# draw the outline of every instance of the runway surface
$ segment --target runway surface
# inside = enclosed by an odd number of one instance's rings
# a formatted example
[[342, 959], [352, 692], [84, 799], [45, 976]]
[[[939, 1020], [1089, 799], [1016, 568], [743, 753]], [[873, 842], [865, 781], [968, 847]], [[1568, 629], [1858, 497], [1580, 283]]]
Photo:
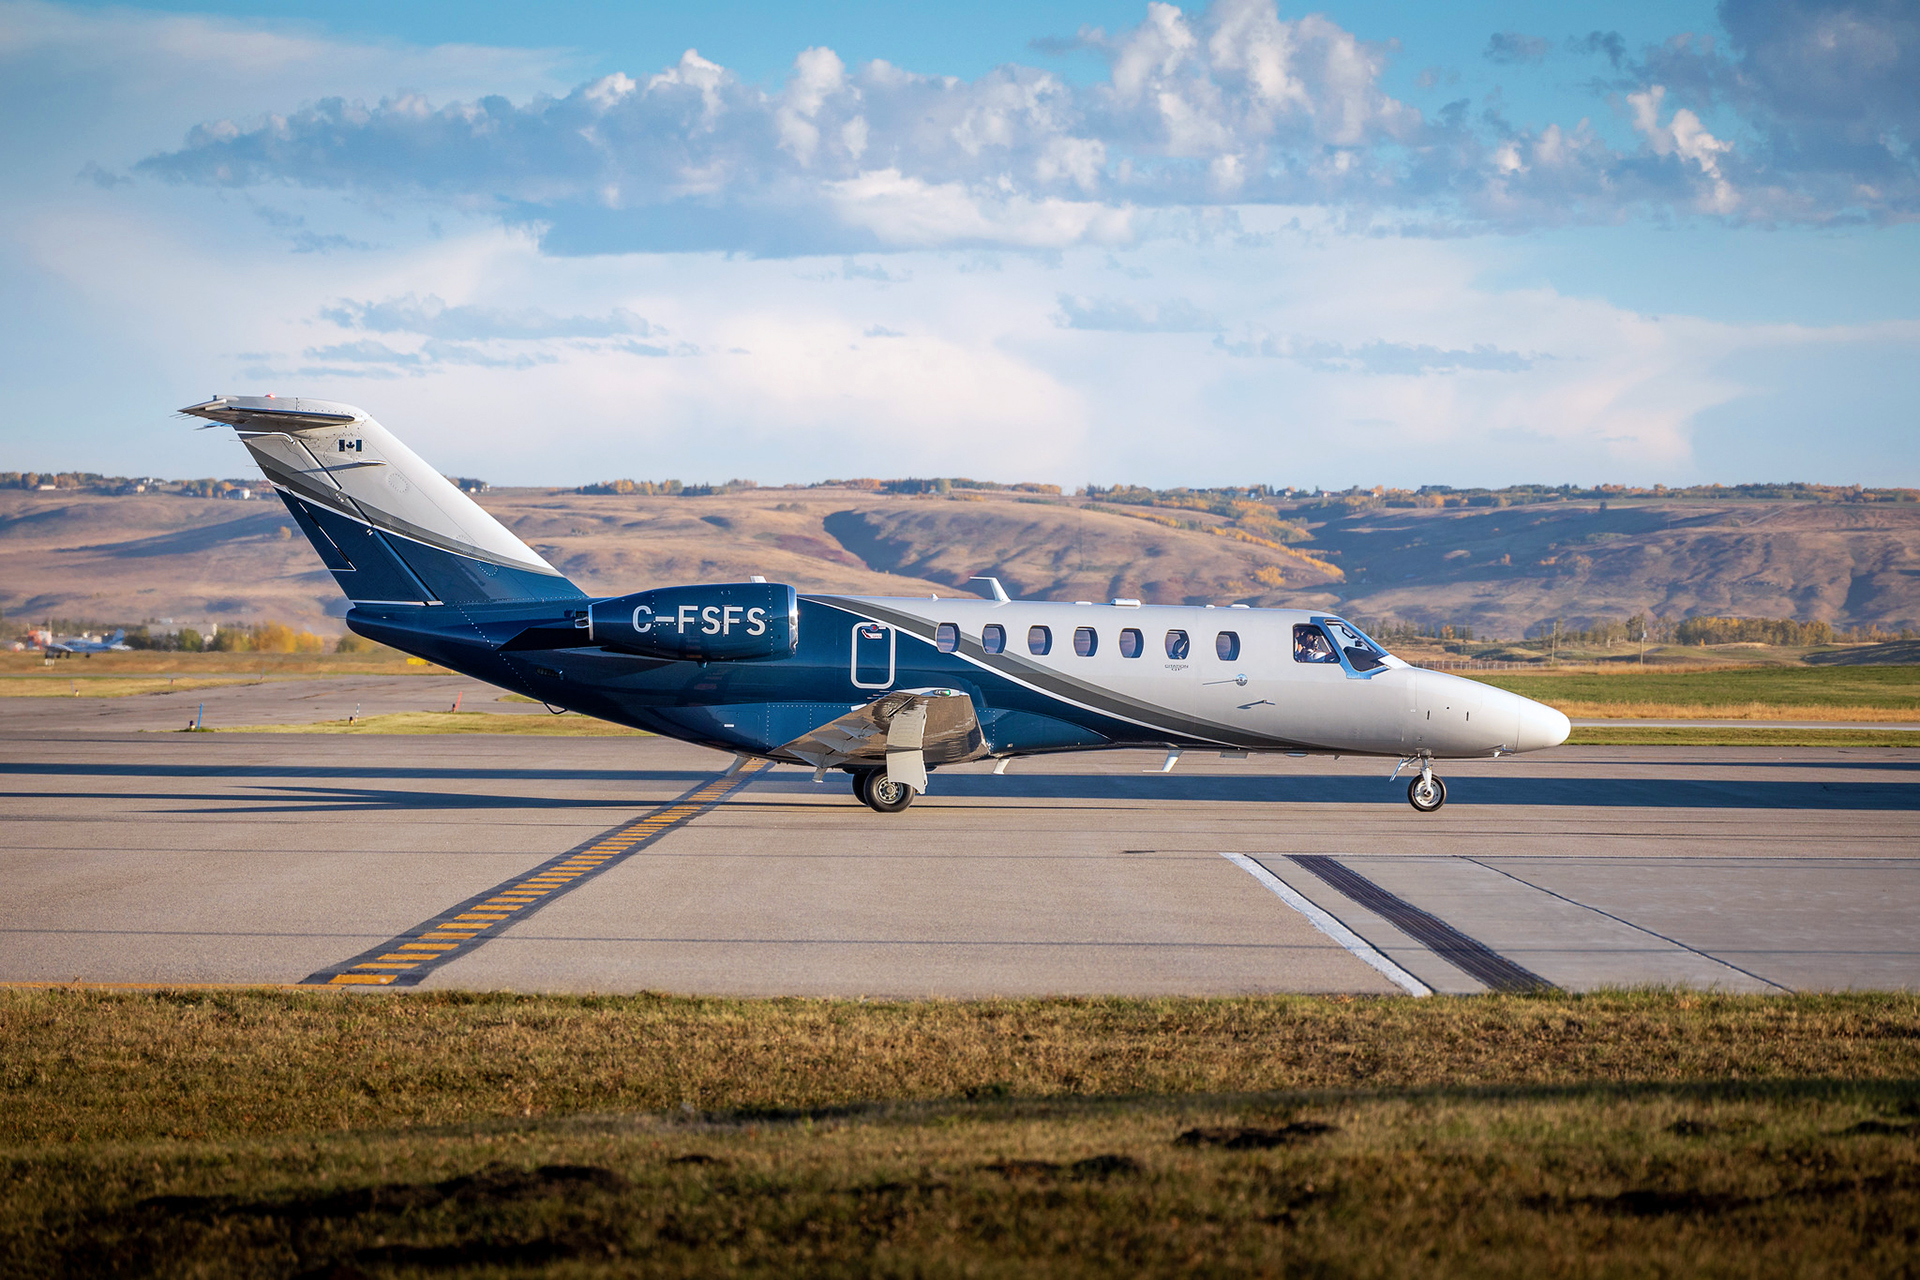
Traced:
[[975, 765], [937, 773], [929, 796], [895, 817], [857, 806], [839, 774], [822, 784], [787, 766], [716, 783], [728, 758], [665, 740], [138, 733], [64, 720], [68, 704], [15, 698], [0, 719], [0, 982], [334, 983], [442, 988], [871, 996], [1444, 991], [1666, 983], [1739, 991], [1920, 988], [1920, 757], [1900, 749], [1580, 748], [1444, 767], [1451, 803], [1435, 816], [1412, 811], [1384, 761], [1184, 758], [1173, 775], [1153, 774], [1160, 756], [1129, 752], [1017, 762], [1000, 778]]

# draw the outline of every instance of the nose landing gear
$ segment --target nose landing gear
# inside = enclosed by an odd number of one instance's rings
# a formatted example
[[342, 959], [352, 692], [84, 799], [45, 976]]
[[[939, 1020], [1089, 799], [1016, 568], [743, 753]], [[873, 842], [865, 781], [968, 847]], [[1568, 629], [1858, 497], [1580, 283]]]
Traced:
[[1423, 765], [1421, 773], [1411, 780], [1408, 790], [1408, 799], [1411, 806], [1422, 813], [1435, 812], [1445, 804], [1447, 796], [1445, 782], [1432, 774], [1431, 765]]

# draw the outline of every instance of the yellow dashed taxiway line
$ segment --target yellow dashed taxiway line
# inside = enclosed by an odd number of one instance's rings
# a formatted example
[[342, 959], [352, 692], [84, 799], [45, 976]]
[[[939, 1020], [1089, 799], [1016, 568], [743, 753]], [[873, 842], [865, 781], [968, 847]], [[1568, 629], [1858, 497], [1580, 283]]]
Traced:
[[712, 808], [772, 765], [759, 761], [702, 784], [664, 808], [614, 828], [508, 882], [493, 887], [360, 954], [308, 976], [301, 985], [333, 986], [414, 986], [435, 969], [481, 946], [509, 923], [554, 900], [672, 830]]

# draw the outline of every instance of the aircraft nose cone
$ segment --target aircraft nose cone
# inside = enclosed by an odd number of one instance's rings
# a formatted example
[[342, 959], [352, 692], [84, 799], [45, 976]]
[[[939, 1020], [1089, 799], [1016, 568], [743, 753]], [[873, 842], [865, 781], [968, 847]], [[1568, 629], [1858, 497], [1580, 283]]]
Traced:
[[1567, 716], [1555, 709], [1527, 699], [1520, 709], [1515, 746], [1516, 751], [1524, 752], [1557, 746], [1565, 742], [1570, 733], [1570, 722]]

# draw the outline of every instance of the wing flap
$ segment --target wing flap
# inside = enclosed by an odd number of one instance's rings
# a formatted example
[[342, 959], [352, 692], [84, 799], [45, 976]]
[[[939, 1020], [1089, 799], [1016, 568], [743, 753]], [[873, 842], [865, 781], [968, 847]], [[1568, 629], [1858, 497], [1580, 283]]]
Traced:
[[776, 748], [772, 755], [813, 766], [817, 771], [851, 766], [885, 768], [892, 779], [925, 791], [927, 767], [976, 759], [986, 754], [985, 740], [971, 698], [956, 689], [920, 689], [890, 692]]

